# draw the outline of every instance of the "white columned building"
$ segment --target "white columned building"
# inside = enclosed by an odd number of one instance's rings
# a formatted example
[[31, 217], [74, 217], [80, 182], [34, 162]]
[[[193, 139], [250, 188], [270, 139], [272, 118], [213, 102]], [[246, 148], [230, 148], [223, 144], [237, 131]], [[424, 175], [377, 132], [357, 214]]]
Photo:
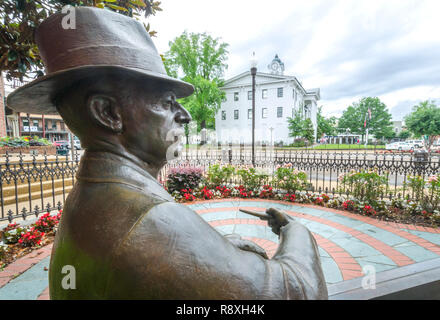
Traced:
[[[317, 127], [317, 102], [320, 98], [320, 89], [305, 89], [296, 77], [283, 75], [284, 65], [277, 55], [268, 66], [269, 71], [264, 73], [257, 70], [256, 79], [255, 108], [255, 140], [257, 144], [264, 143], [268, 144], [281, 142], [285, 145], [292, 143], [295, 138], [289, 137], [288, 118], [293, 116], [294, 110], [301, 110], [304, 116], [311, 119], [314, 128], [316, 141]], [[223, 144], [232, 142], [250, 144], [252, 140], [252, 78], [249, 70], [227, 80], [221, 89], [225, 92], [226, 97], [215, 117], [217, 139]]]

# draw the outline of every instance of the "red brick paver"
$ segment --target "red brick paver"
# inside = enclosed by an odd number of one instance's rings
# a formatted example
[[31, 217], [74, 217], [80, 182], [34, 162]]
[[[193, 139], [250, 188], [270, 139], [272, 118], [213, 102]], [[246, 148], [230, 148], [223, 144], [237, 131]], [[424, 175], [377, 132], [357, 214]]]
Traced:
[[39, 249], [35, 250], [21, 258], [18, 259], [9, 265], [5, 267], [3, 271], [0, 271], [0, 288], [7, 284], [10, 281], [20, 274], [24, 272], [37, 263], [50, 255], [52, 247], [52, 243]]

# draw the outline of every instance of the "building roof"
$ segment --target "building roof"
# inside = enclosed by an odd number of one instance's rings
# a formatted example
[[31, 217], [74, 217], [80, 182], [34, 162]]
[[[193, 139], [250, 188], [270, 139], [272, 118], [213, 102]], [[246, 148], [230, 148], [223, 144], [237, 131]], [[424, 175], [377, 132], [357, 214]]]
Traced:
[[[256, 75], [257, 85], [269, 84], [274, 83], [293, 82], [295, 86], [299, 88], [305, 96], [315, 96], [318, 101], [320, 98], [320, 89], [318, 88], [309, 89], [305, 90], [300, 81], [294, 76], [283, 75], [267, 73], [263, 72], [257, 72]], [[242, 87], [251, 87], [251, 82], [245, 84], [241, 83], [233, 84], [239, 80], [246, 77], [251, 77], [251, 72], [248, 70], [229, 79], [227, 79], [221, 89], [228, 89]], [[264, 81], [258, 81], [258, 77], [259, 78]]]

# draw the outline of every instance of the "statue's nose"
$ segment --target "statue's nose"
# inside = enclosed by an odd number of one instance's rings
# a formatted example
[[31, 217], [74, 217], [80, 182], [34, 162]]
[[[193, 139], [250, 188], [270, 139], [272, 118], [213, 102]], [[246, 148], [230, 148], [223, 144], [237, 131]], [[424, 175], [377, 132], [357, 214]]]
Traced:
[[191, 115], [190, 114], [181, 104], [177, 103], [178, 109], [175, 116], [175, 121], [179, 123], [186, 124], [188, 124], [192, 119]]

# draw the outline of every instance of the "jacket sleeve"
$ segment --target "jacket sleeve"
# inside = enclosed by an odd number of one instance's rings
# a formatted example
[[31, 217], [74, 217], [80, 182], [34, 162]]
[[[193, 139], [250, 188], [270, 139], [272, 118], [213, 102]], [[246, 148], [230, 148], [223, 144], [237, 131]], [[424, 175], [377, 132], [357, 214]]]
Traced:
[[280, 245], [274, 257], [270, 261], [257, 254], [238, 249], [194, 212], [183, 205], [169, 202], [155, 206], [141, 217], [114, 252], [113, 262], [115, 274], [109, 281], [109, 297], [117, 297], [117, 293], [111, 293], [112, 283], [117, 282], [116, 289], [126, 286], [131, 294], [125, 298], [142, 299], [327, 299], [327, 291], [314, 238], [304, 226], [293, 221], [282, 228]]

